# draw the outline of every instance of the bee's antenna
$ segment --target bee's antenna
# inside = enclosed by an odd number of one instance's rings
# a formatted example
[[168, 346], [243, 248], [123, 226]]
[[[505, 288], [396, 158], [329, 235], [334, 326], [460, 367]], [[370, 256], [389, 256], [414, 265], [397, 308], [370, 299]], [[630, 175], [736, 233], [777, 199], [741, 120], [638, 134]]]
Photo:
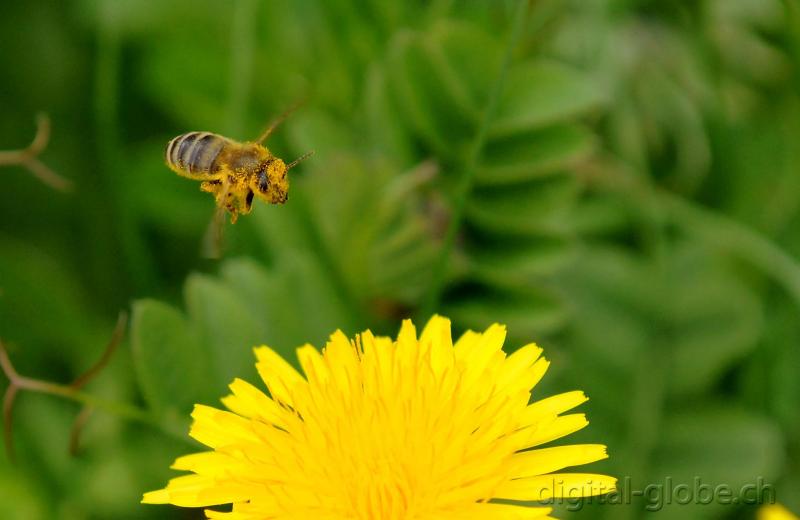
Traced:
[[286, 166], [287, 171], [293, 168], [294, 167], [299, 163], [308, 158], [314, 154], [314, 151], [309, 151], [303, 155], [293, 161]]
[[271, 122], [269, 126], [259, 137], [255, 142], [260, 144], [265, 141], [278, 126], [290, 115], [301, 106], [305, 103], [306, 99], [305, 98], [296, 102], [292, 105], [275, 119]]

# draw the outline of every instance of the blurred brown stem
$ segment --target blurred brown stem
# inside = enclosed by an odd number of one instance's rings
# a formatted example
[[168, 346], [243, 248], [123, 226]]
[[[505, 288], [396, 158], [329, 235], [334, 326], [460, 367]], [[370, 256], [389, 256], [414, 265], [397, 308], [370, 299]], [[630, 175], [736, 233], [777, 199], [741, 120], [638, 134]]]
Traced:
[[84, 406], [74, 420], [70, 434], [69, 449], [69, 453], [74, 456], [77, 455], [80, 445], [80, 438], [84, 427], [94, 410], [93, 406]]
[[127, 323], [127, 315], [124, 311], [119, 314], [117, 322], [111, 338], [104, 349], [103, 353], [97, 362], [72, 382], [71, 387], [76, 389], [80, 389], [92, 379], [107, 365], [118, 346], [122, 341]]
[[20, 150], [0, 151], [0, 166], [11, 165], [20, 165], [24, 167], [41, 181], [51, 187], [60, 191], [69, 191], [72, 185], [70, 181], [57, 174], [38, 159], [38, 155], [43, 152], [49, 142], [50, 130], [50, 118], [44, 114], [37, 114], [37, 132], [29, 146]]
[[127, 313], [121, 312], [111, 338], [106, 346], [100, 359], [90, 368], [70, 384], [66, 385], [25, 377], [18, 373], [11, 362], [4, 344], [0, 340], [0, 368], [8, 378], [10, 383], [5, 393], [3, 406], [5, 446], [9, 459], [13, 460], [13, 442], [12, 433], [13, 407], [16, 396], [20, 390], [25, 390], [58, 396], [78, 402], [84, 405], [73, 426], [70, 444], [71, 448], [78, 445], [80, 432], [91, 410], [97, 408], [122, 417], [151, 425], [171, 435], [183, 437], [158, 423], [148, 412], [135, 406], [99, 398], [84, 392], [80, 389], [94, 378], [108, 363], [113, 353], [122, 340], [127, 322]]

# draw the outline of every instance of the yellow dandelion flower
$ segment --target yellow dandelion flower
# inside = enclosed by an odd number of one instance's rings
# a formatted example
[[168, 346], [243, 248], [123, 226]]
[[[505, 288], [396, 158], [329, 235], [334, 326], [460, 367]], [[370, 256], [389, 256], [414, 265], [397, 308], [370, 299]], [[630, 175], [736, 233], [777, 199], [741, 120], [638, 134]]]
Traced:
[[778, 504], [763, 505], [758, 511], [757, 518], [759, 520], [798, 520], [798, 517], [796, 516], [783, 506]]
[[230, 385], [232, 394], [222, 400], [229, 412], [197, 404], [190, 436], [212, 449], [178, 458], [172, 468], [193, 473], [172, 479], [164, 489], [144, 494], [143, 502], [193, 507], [233, 504], [231, 513], [207, 510], [208, 517], [231, 520], [292, 519], [425, 519], [546, 518], [551, 509], [514, 503], [605, 494], [615, 489], [616, 479], [604, 475], [559, 472], [563, 469], [607, 458], [605, 446], [592, 444], [534, 448], [574, 432], [589, 424], [583, 413], [562, 414], [587, 400], [581, 391], [568, 392], [529, 404], [530, 392], [545, 374], [549, 363], [533, 343], [507, 356], [502, 350], [506, 328], [495, 323], [483, 333], [467, 332], [453, 345], [449, 320], [435, 315], [418, 338], [413, 323], [404, 321], [396, 341], [365, 332], [352, 342], [340, 330], [332, 335], [322, 354], [309, 344], [297, 350], [305, 378], [267, 346], [255, 349], [258, 371], [272, 397], [239, 378]]

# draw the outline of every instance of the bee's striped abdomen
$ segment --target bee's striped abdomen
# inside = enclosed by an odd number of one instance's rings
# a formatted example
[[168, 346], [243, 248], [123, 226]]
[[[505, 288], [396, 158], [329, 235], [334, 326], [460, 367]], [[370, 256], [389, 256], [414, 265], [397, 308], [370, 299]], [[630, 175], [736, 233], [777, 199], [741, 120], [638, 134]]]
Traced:
[[217, 169], [217, 159], [225, 146], [232, 143], [229, 139], [209, 132], [191, 132], [176, 137], [169, 142], [165, 151], [165, 158], [167, 162], [173, 169], [185, 172], [194, 176], [201, 176], [207, 173], [214, 173]]

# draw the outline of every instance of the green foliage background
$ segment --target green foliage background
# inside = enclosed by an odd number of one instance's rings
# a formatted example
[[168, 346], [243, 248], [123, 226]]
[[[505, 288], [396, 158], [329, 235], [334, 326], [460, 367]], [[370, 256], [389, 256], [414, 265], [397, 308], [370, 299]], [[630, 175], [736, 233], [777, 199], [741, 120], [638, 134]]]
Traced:
[[[510, 349], [535, 338], [554, 363], [534, 398], [574, 388], [586, 390], [591, 427], [572, 439], [608, 443], [612, 459], [591, 468], [625, 478], [633, 490], [671, 479], [738, 486], [763, 477], [781, 501], [800, 513], [800, 323], [800, 4], [795, 0], [537, 0], [521, 5], [505, 1], [253, 0], [31, 0], [0, 5], [0, 149], [22, 148], [34, 134], [33, 114], [44, 109], [53, 119], [53, 135], [42, 160], [76, 184], [72, 193], [53, 192], [18, 167], [0, 167], [0, 333], [20, 374], [67, 383], [98, 359], [120, 309], [133, 313], [127, 339], [108, 367], [86, 388], [90, 394], [147, 410], [150, 425], [96, 410], [85, 427], [77, 457], [67, 453], [70, 428], [80, 405], [50, 396], [21, 393], [13, 414], [17, 464], [0, 460], [0, 516], [13, 519], [198, 518], [201, 512], [138, 505], [141, 492], [163, 485], [174, 457], [194, 449], [184, 435], [192, 402], [215, 404], [234, 375], [254, 380], [251, 346], [266, 342], [294, 361], [293, 349], [308, 341], [320, 346], [331, 331], [395, 333], [403, 316], [423, 321], [432, 310], [451, 317], [457, 330], [483, 329], [494, 321], [508, 324]], [[272, 151], [289, 160], [312, 148], [317, 154], [292, 173], [291, 200], [283, 207], [258, 206], [227, 231], [224, 261], [204, 260], [199, 253], [214, 201], [163, 166], [163, 146], [171, 137], [189, 130], [212, 130], [241, 140], [252, 139], [272, 116], [306, 96], [308, 100], [270, 141]], [[666, 506], [661, 518], [752, 518], [753, 506]], [[588, 505], [574, 517], [634, 519], [648, 514], [641, 498], [628, 505]]]

